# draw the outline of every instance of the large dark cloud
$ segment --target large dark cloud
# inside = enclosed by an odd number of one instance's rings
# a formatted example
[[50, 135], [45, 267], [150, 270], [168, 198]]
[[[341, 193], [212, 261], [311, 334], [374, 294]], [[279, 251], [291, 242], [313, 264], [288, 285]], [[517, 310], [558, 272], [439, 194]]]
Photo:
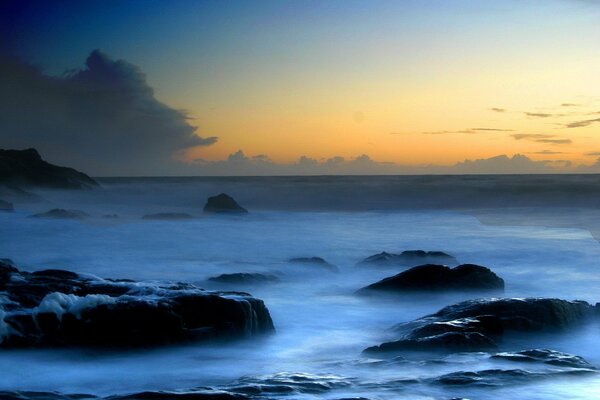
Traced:
[[72, 71], [61, 77], [50, 77], [43, 74], [39, 69], [10, 57], [0, 56], [0, 147], [7, 148], [35, 147], [49, 160], [78, 168], [95, 175], [133, 175], [178, 173], [180, 166], [174, 157], [178, 152], [191, 147], [211, 145], [217, 141], [216, 137], [200, 137], [184, 112], [172, 108], [157, 100], [142, 71], [136, 66], [123, 60], [113, 60], [97, 49], [88, 56], [84, 69]]

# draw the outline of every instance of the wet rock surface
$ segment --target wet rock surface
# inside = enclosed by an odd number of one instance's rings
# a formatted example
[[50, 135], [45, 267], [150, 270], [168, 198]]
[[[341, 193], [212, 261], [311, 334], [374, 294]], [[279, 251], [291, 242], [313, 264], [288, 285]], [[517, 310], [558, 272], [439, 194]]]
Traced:
[[375, 292], [383, 292], [402, 293], [420, 291], [503, 291], [504, 287], [504, 281], [488, 268], [482, 266], [471, 264], [463, 264], [453, 268], [442, 265], [427, 264], [412, 268], [391, 277], [386, 278], [363, 288], [358, 292], [362, 294], [367, 294]]
[[444, 308], [436, 313], [408, 323], [398, 325], [394, 330], [405, 333], [397, 340], [368, 348], [364, 351], [370, 353], [404, 351], [485, 351], [494, 349], [505, 334], [512, 332], [527, 333], [548, 330], [562, 330], [573, 327], [593, 317], [596, 309], [586, 302], [546, 298], [509, 299], [484, 299], [461, 302]]
[[406, 266], [410, 267], [425, 264], [434, 264], [455, 265], [459, 264], [458, 260], [453, 256], [447, 253], [440, 251], [407, 250], [397, 254], [393, 253], [383, 252], [370, 256], [359, 262], [359, 265], [392, 266]]
[[274, 331], [273, 323], [268, 310], [262, 301], [246, 293], [236, 292], [209, 292], [187, 283], [159, 284], [107, 280], [62, 270], [47, 270], [31, 272], [20, 271], [8, 260], [1, 260], [0, 265], [0, 348], [25, 347], [112, 346], [125, 347], [152, 346], [181, 342], [249, 337]]

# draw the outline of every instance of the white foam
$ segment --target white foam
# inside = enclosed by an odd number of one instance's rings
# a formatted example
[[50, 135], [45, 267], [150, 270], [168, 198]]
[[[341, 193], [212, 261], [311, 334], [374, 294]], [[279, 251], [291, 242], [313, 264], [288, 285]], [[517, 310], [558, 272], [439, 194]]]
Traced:
[[45, 312], [55, 313], [61, 319], [64, 313], [70, 313], [79, 318], [85, 309], [104, 304], [112, 304], [116, 302], [116, 298], [106, 295], [87, 295], [83, 297], [69, 294], [55, 292], [45, 296], [38, 307], [33, 310], [35, 314]]

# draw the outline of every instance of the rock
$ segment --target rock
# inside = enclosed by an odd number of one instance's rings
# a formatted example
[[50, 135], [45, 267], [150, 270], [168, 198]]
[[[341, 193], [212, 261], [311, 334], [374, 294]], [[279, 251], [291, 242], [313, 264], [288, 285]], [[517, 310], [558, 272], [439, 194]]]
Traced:
[[143, 216], [143, 219], [152, 220], [185, 220], [192, 219], [194, 218], [190, 215], [185, 213], [158, 213], [154, 214], [148, 214]]
[[530, 383], [535, 380], [542, 379], [568, 379], [577, 376], [588, 375], [596, 371], [585, 369], [555, 370], [545, 371], [532, 371], [517, 369], [510, 369], [506, 370], [500, 369], [487, 369], [478, 371], [459, 371], [446, 374], [431, 380], [434, 383], [453, 386], [478, 386], [488, 389], [493, 387], [506, 386], [513, 388], [517, 385], [522, 384]]
[[463, 264], [453, 268], [441, 265], [428, 264], [417, 266], [393, 276], [384, 279], [359, 290], [362, 294], [378, 291], [401, 293], [419, 291], [502, 291], [504, 288], [504, 281], [488, 268], [482, 266], [471, 264]]
[[5, 201], [0, 199], [0, 212], [10, 212], [14, 211], [14, 207], [12, 203]]
[[249, 212], [245, 208], [241, 207], [232, 197], [222, 192], [221, 194], [214, 196], [208, 198], [203, 210], [206, 213], [223, 213], [241, 214]]
[[436, 264], [458, 265], [458, 260], [453, 256], [444, 252], [438, 251], [408, 250], [398, 254], [383, 252], [370, 256], [359, 262], [359, 265], [397, 266], [412, 266], [429, 263]]
[[337, 272], [339, 271], [338, 267], [328, 262], [324, 259], [320, 257], [297, 257], [289, 259], [289, 263], [310, 265], [325, 268], [333, 272]]
[[22, 186], [37, 186], [64, 189], [80, 189], [93, 188], [98, 186], [97, 182], [85, 174], [74, 169], [70, 168], [57, 166], [44, 161], [35, 149], [30, 148], [25, 150], [4, 150], [0, 149], [0, 183], [6, 185], [19, 187]]
[[273, 332], [274, 328], [269, 312], [263, 302], [246, 293], [234, 292], [209, 292], [187, 283], [159, 285], [125, 281], [115, 281], [86, 277], [65, 270], [45, 270], [28, 273], [17, 269], [12, 263], [3, 260], [0, 264], [0, 290], [6, 299], [0, 305], [0, 347], [8, 348], [23, 347], [112, 346], [136, 347], [162, 345], [179, 342], [248, 337]]
[[77, 210], [70, 210], [60, 209], [52, 209], [46, 212], [32, 215], [29, 217], [37, 218], [60, 219], [83, 219], [91, 216], [83, 211]]
[[470, 300], [446, 307], [434, 314], [395, 327], [396, 332], [405, 332], [398, 340], [371, 347], [365, 350], [370, 353], [392, 351], [413, 350], [466, 351], [480, 351], [486, 348], [491, 348], [509, 332], [527, 333], [548, 330], [561, 330], [572, 327], [592, 317], [595, 313], [594, 307], [584, 301], [569, 301], [551, 298], [509, 299], [490, 299]]
[[229, 274], [223, 274], [213, 277], [211, 277], [207, 280], [214, 282], [232, 284], [260, 284], [278, 282], [279, 278], [276, 276], [268, 274], [254, 273], [231, 273]]
[[493, 359], [498, 359], [507, 361], [533, 363], [540, 363], [563, 367], [590, 369], [594, 369], [596, 368], [583, 358], [579, 356], [548, 349], [533, 349], [514, 352], [501, 352], [490, 357]]

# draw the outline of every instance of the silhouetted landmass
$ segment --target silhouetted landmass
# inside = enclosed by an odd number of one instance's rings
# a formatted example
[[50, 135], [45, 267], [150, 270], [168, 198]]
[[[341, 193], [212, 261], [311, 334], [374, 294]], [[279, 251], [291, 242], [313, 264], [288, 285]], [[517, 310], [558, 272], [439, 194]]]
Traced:
[[14, 211], [14, 207], [12, 203], [2, 200], [0, 200], [0, 212], [10, 212]]
[[98, 186], [97, 182], [85, 174], [74, 169], [70, 168], [57, 166], [44, 161], [36, 150], [31, 148], [24, 150], [4, 150], [0, 149], [0, 184], [19, 187], [24, 186], [36, 186], [63, 189], [77, 189], [92, 188]]
[[84, 219], [91, 216], [83, 211], [77, 210], [70, 210], [60, 209], [56, 208], [58, 209], [53, 209], [46, 212], [31, 215], [32, 218], [39, 218], [60, 219]]
[[337, 272], [339, 271], [338, 267], [328, 262], [324, 259], [320, 257], [296, 257], [289, 260], [290, 263], [298, 264], [302, 264], [315, 266], [322, 267], [329, 270], [333, 272]]
[[277, 282], [280, 280], [277, 276], [269, 274], [253, 273], [229, 273], [227, 274], [222, 274], [214, 277], [210, 277], [208, 280], [214, 282], [232, 284], [261, 284]]
[[184, 220], [193, 219], [193, 216], [190, 215], [186, 213], [158, 213], [154, 214], [148, 214], [143, 216], [142, 218], [148, 220]]
[[[528, 333], [549, 330], [563, 330], [574, 326], [596, 315], [596, 307], [582, 301], [569, 301], [551, 298], [538, 298], [516, 299], [507, 298], [505, 299], [490, 299], [470, 300], [446, 307], [434, 314], [421, 318], [410, 323], [410, 331], [397, 340], [368, 348], [364, 352], [432, 351], [448, 351], [452, 352], [469, 351], [488, 351], [497, 349], [497, 341], [510, 332]], [[396, 326], [396, 331], [402, 331], [408, 324]]]
[[222, 213], [241, 214], [249, 212], [237, 203], [232, 197], [222, 192], [221, 194], [214, 196], [208, 198], [203, 210], [206, 213]]
[[420, 291], [502, 291], [504, 288], [504, 280], [496, 275], [493, 271], [486, 267], [472, 264], [463, 264], [453, 268], [441, 265], [429, 264], [415, 267], [362, 288], [358, 293], [365, 294], [380, 291], [386, 292], [401, 293]]
[[412, 266], [429, 263], [436, 264], [445, 264], [454, 265], [458, 264], [458, 260], [453, 256], [441, 251], [406, 250], [398, 254], [383, 252], [370, 256], [361, 261], [359, 264], [386, 266]]
[[262, 301], [245, 293], [231, 292], [207, 292], [191, 284], [144, 284], [122, 281], [97, 280], [64, 270], [47, 270], [30, 273], [18, 270], [10, 260], [3, 259], [0, 263], [0, 289], [9, 301], [3, 303], [4, 324], [9, 328], [1, 331], [0, 347], [8, 348], [21, 347], [88, 346], [143, 346], [164, 345], [178, 342], [225, 338], [247, 337], [275, 331], [269, 312]]
[[504, 352], [495, 354], [490, 358], [523, 363], [542, 363], [555, 366], [574, 368], [596, 369], [591, 364], [582, 357], [549, 349], [532, 349], [530, 350], [526, 350], [514, 352]]

